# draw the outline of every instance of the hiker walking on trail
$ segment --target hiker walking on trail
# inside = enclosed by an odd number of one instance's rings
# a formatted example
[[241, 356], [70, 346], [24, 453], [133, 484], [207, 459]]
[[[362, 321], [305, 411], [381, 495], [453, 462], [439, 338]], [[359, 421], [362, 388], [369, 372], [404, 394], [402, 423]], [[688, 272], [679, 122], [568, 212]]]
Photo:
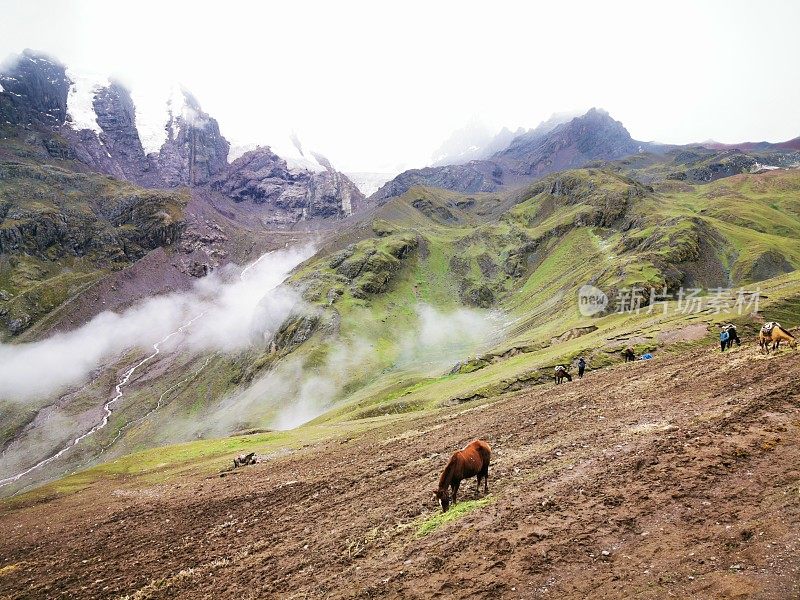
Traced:
[[586, 366], [586, 362], [584, 358], [585, 357], [580, 357], [577, 364], [578, 364], [578, 375], [581, 380], [583, 376], [585, 371]]
[[[735, 325], [729, 323], [721, 326], [721, 330], [720, 339], [721, 349], [723, 352], [727, 349], [732, 348], [734, 341], [739, 346], [741, 346], [741, 342], [736, 329]], [[727, 334], [727, 339], [723, 340], [723, 334]]]
[[719, 337], [720, 341], [721, 350], [723, 353], [728, 345], [729, 337], [730, 337], [729, 332], [724, 328], [720, 333]]

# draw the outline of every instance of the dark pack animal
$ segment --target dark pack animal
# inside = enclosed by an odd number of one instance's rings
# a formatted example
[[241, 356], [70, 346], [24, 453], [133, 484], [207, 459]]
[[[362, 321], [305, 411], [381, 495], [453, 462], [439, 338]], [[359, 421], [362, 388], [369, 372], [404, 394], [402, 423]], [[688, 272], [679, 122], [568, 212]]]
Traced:
[[734, 342], [739, 346], [742, 345], [736, 329], [735, 325], [731, 324], [726, 324], [721, 327], [720, 340], [721, 352], [732, 347]]
[[623, 356], [625, 360], [625, 362], [635, 362], [636, 360], [636, 356], [633, 349], [631, 348], [627, 348], [623, 350]]
[[459, 487], [462, 480], [477, 476], [476, 496], [480, 494], [480, 484], [482, 478], [484, 483], [484, 493], [488, 493], [488, 475], [491, 453], [491, 448], [485, 440], [474, 440], [463, 449], [454, 453], [451, 457], [440, 478], [438, 488], [434, 490], [434, 496], [445, 513], [451, 504], [450, 490], [452, 489], [452, 504], [456, 504]]
[[240, 455], [233, 459], [234, 468], [237, 468], [243, 466], [253, 465], [257, 463], [257, 460], [254, 452], [244, 455]]
[[555, 366], [555, 372], [554, 376], [556, 384], [561, 384], [565, 379], [571, 382], [572, 378], [567, 369], [567, 368], [562, 365]]

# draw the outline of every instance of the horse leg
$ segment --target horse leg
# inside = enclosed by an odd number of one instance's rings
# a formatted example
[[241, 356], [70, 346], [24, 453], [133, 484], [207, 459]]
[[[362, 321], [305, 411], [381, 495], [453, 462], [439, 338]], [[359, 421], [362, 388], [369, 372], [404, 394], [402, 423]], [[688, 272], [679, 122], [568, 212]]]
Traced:
[[483, 473], [484, 487], [484, 493], [488, 495], [488, 466], [487, 466]]
[[460, 480], [459, 482], [455, 482], [452, 484], [453, 498], [453, 504], [454, 506], [457, 502], [457, 497], [458, 491], [460, 484]]
[[482, 475], [479, 473], [476, 478], [477, 483], [476, 488], [476, 497], [477, 499], [480, 495], [480, 484]]

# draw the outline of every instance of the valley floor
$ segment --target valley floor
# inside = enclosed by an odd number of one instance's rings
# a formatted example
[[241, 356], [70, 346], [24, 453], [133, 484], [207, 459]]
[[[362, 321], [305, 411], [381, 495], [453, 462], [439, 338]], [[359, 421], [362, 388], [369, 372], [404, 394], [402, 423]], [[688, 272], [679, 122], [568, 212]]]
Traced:
[[[455, 406], [438, 413], [384, 424], [350, 438], [313, 444], [223, 476], [192, 476], [146, 488], [116, 479], [101, 480], [77, 493], [46, 500], [31, 498], [0, 504], [0, 597], [6, 598], [586, 598], [800, 598], [800, 351], [762, 358], [752, 345], [724, 354], [707, 347], [589, 373], [585, 379], [557, 387], [547, 385], [486, 403]], [[487, 439], [494, 448], [487, 503], [474, 503], [474, 480], [463, 482], [462, 501], [446, 520], [438, 519], [430, 496], [449, 454], [477, 436]]]

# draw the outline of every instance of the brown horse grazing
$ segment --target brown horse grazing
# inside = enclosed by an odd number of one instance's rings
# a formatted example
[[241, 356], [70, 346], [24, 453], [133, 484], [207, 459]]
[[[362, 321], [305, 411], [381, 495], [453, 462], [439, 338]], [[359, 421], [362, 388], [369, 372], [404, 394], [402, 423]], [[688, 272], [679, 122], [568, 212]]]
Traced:
[[488, 493], [488, 471], [490, 462], [491, 448], [488, 443], [483, 440], [474, 440], [463, 449], [454, 453], [451, 457], [440, 478], [438, 488], [434, 490], [434, 496], [445, 513], [450, 507], [450, 497], [448, 488], [452, 488], [452, 503], [456, 504], [458, 491], [461, 481], [477, 475], [477, 483], [476, 494], [480, 495], [480, 483], [482, 478], [484, 482], [484, 493]]
[[771, 323], [769, 328], [762, 328], [759, 334], [759, 342], [760, 350], [768, 354], [770, 350], [770, 345], [772, 350], [778, 350], [780, 343], [785, 340], [792, 349], [797, 349], [797, 342], [796, 338], [778, 323]]

